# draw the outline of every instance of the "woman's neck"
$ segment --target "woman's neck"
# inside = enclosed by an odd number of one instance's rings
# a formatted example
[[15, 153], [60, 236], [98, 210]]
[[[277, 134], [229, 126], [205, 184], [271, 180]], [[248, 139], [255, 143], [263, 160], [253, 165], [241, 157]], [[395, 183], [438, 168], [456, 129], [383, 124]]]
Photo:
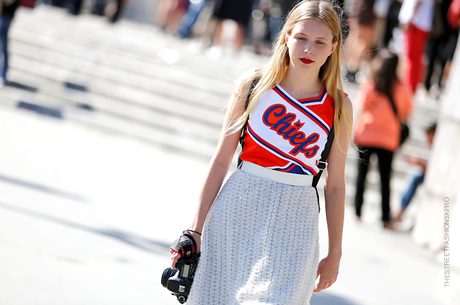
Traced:
[[307, 75], [304, 73], [298, 73], [293, 69], [288, 69], [284, 78], [280, 83], [280, 86], [285, 90], [292, 96], [297, 99], [302, 99], [307, 98], [314, 97], [319, 95], [322, 89], [324, 84], [319, 80], [318, 76]]

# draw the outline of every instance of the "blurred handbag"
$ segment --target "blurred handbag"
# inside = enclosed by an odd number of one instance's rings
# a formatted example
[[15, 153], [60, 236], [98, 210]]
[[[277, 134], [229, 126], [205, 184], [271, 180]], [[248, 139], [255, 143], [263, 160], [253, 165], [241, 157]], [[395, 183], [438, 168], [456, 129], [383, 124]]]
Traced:
[[389, 99], [392, 106], [392, 108], [397, 118], [400, 123], [400, 139], [399, 146], [400, 146], [406, 141], [409, 136], [410, 132], [409, 127], [406, 122], [402, 121], [399, 120], [398, 112], [393, 99], [391, 95], [387, 94], [387, 96]]

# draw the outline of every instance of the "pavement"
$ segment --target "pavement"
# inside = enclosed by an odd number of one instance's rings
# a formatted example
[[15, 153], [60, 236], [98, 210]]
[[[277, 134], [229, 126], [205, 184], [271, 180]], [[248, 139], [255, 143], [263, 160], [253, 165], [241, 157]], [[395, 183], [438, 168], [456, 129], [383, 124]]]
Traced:
[[[64, 120], [45, 117], [22, 110], [0, 108], [0, 150], [3, 154], [0, 163], [0, 305], [60, 304], [177, 304], [175, 299], [160, 284], [161, 273], [169, 264], [169, 245], [190, 221], [200, 186], [207, 169], [205, 162], [117, 135], [99, 131]], [[314, 295], [310, 304], [323, 305], [451, 305], [456, 304], [460, 296], [460, 272], [452, 270], [451, 287], [443, 287], [443, 266], [433, 254], [413, 244], [408, 234], [383, 230], [378, 223], [354, 223], [350, 206], [347, 206], [344, 233], [342, 262], [338, 281], [329, 289]], [[321, 256], [325, 255], [327, 248], [325, 212], [321, 216]]]
[[[113, 28], [88, 15], [73, 19], [55, 9], [38, 7], [34, 12], [20, 11], [12, 31], [12, 57], [11, 74], [16, 81], [35, 85], [36, 91], [7, 87], [0, 89], [0, 292], [0, 305], [60, 304], [177, 304], [176, 300], [160, 284], [160, 276], [169, 263], [169, 246], [190, 221], [202, 182], [207, 170], [207, 157], [198, 157], [192, 150], [212, 153], [213, 141], [199, 138], [210, 125], [218, 133], [215, 123], [222, 117], [221, 107], [224, 103], [233, 79], [248, 67], [264, 60], [246, 53], [240, 58], [225, 57], [220, 60], [212, 60], [200, 54], [187, 54], [186, 43], [163, 36], [151, 27], [124, 22]], [[342, 261], [338, 280], [332, 287], [313, 296], [311, 305], [455, 305], [460, 298], [460, 270], [451, 269], [451, 285], [444, 288], [444, 268], [440, 251], [433, 253], [413, 243], [409, 233], [383, 230], [379, 221], [378, 193], [369, 188], [362, 224], [354, 222], [352, 206], [346, 206]], [[425, 153], [422, 128], [436, 115], [435, 106], [430, 102], [418, 103], [412, 126], [416, 128], [404, 150]], [[17, 107], [17, 102], [24, 100], [59, 107], [64, 115], [60, 118], [40, 115]], [[172, 126], [189, 123], [187, 133], [178, 135], [162, 126], [151, 126], [148, 120], [167, 120]], [[320, 221], [321, 257], [327, 253], [327, 230], [323, 205]], [[61, 87], [69, 79], [78, 80], [87, 85], [85, 92], [77, 94]], [[397, 174], [391, 187], [400, 191], [407, 168], [397, 162]], [[183, 58], [178, 64], [162, 63], [175, 50], [180, 50]], [[75, 108], [82, 101], [94, 109], [83, 117]], [[348, 186], [352, 185], [355, 159], [347, 163]], [[193, 122], [189, 116], [207, 110], [209, 115]], [[161, 144], [172, 137], [182, 144], [174, 147]], [[347, 198], [353, 198], [353, 187], [347, 187]], [[356, 94], [357, 88], [348, 86], [347, 92]], [[372, 171], [369, 180], [379, 182]], [[204, 105], [184, 106], [195, 101]], [[171, 89], [171, 78], [176, 80]]]

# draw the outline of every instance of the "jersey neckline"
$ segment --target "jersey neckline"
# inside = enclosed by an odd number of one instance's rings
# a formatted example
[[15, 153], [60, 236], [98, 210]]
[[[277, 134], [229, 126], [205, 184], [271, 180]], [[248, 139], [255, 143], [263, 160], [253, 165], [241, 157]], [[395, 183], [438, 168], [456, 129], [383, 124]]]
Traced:
[[282, 86], [278, 85], [275, 87], [277, 87], [291, 99], [300, 103], [315, 102], [321, 102], [324, 98], [326, 92], [324, 84], [318, 96], [311, 97], [309, 98], [297, 99], [295, 98], [286, 91]]

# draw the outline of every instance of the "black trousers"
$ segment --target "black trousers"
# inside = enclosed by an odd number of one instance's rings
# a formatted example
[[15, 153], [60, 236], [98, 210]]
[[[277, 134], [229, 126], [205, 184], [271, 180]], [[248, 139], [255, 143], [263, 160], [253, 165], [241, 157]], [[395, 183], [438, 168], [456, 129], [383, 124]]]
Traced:
[[366, 177], [368, 172], [370, 156], [375, 153], [378, 158], [378, 166], [380, 174], [381, 186], [381, 196], [382, 221], [386, 222], [391, 220], [390, 213], [390, 179], [392, 168], [392, 163], [394, 152], [379, 148], [367, 147], [358, 146], [359, 150], [359, 159], [357, 180], [356, 184], [355, 207], [356, 215], [360, 217], [363, 203]]

